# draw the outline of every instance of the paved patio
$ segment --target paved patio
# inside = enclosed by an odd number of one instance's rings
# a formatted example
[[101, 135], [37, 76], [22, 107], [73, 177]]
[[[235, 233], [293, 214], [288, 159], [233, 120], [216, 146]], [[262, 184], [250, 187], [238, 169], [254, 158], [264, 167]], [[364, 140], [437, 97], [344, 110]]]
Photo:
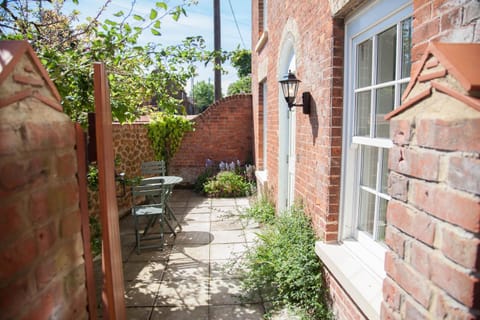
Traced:
[[240, 215], [249, 205], [248, 198], [224, 199], [211, 199], [200, 196], [189, 190], [178, 189], [174, 191], [170, 203], [183, 229], [175, 238], [168, 233], [164, 250], [146, 249], [139, 255], [134, 249], [133, 219], [130, 215], [120, 220], [122, 248], [123, 251], [127, 314], [127, 319], [177, 319], [207, 319], [211, 320], [232, 319], [262, 319], [265, 309], [260, 297], [256, 297], [245, 300], [240, 298], [241, 290], [238, 270], [232, 266], [238, 264], [247, 247], [252, 245], [258, 228], [257, 224], [240, 219]]

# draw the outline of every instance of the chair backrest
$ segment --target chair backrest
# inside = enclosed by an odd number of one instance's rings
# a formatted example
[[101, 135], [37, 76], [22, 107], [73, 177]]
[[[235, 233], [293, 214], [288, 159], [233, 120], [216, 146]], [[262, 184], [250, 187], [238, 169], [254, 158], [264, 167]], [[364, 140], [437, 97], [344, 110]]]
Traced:
[[163, 184], [165, 179], [157, 178], [159, 179], [149, 179], [147, 183], [143, 181], [138, 185], [132, 187], [132, 199], [135, 207], [137, 206], [134, 199], [138, 197], [144, 197], [148, 199], [154, 199], [156, 204], [163, 205], [165, 204], [166, 198], [169, 191], [169, 188]]
[[142, 175], [146, 175], [165, 176], [166, 174], [166, 169], [165, 162], [162, 160], [158, 161], [155, 161], [143, 162], [141, 166], [141, 171]]
[[163, 184], [146, 184], [142, 185], [137, 185], [132, 187], [132, 196], [134, 197], [149, 196], [160, 196], [165, 188], [164, 189]]

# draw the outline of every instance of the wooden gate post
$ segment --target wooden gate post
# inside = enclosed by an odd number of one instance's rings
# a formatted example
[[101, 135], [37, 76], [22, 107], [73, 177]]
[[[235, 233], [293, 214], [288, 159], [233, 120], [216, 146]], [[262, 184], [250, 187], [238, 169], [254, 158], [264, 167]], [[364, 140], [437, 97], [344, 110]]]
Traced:
[[87, 181], [86, 149], [84, 132], [79, 123], [75, 123], [76, 137], [76, 146], [77, 164], [79, 191], [79, 197], [81, 217], [81, 226], [84, 249], [85, 269], [87, 293], [88, 311], [90, 320], [97, 320], [97, 303], [95, 287], [95, 279], [93, 267], [93, 260], [90, 242], [89, 215], [88, 206]]
[[97, 160], [99, 172], [99, 190], [100, 210], [102, 229], [102, 267], [104, 275], [104, 285], [102, 295], [102, 299], [104, 306], [104, 318], [108, 319], [121, 320], [126, 319], [124, 293], [124, 285], [122, 260], [120, 242], [119, 219], [116, 196], [116, 192], [114, 172], [114, 160], [112, 130], [112, 120], [108, 84], [104, 64], [96, 62], [94, 65], [94, 86], [96, 117], [96, 132]]

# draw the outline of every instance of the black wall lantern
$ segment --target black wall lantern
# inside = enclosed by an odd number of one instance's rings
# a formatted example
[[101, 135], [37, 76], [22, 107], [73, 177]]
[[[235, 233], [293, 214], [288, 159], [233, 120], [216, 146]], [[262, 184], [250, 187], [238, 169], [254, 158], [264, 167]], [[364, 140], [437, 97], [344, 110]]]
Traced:
[[289, 70], [288, 74], [281, 80], [279, 81], [281, 85], [284, 97], [288, 105], [289, 110], [291, 111], [293, 107], [299, 107], [299, 106], [303, 107], [303, 114], [310, 114], [310, 103], [311, 97], [309, 92], [302, 92], [302, 104], [296, 104], [295, 101], [296, 95], [298, 90], [298, 86], [301, 81], [297, 79], [294, 73]]

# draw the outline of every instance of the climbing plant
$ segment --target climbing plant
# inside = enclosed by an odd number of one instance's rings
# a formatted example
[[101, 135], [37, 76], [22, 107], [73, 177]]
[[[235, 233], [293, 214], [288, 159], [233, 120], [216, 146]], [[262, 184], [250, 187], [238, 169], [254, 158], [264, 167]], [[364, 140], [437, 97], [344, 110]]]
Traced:
[[168, 166], [170, 160], [177, 151], [185, 133], [189, 131], [193, 131], [194, 129], [193, 123], [183, 116], [175, 115], [170, 113], [158, 112], [150, 115], [150, 122], [148, 125], [148, 136], [151, 142], [157, 160], [164, 160], [167, 166]]

